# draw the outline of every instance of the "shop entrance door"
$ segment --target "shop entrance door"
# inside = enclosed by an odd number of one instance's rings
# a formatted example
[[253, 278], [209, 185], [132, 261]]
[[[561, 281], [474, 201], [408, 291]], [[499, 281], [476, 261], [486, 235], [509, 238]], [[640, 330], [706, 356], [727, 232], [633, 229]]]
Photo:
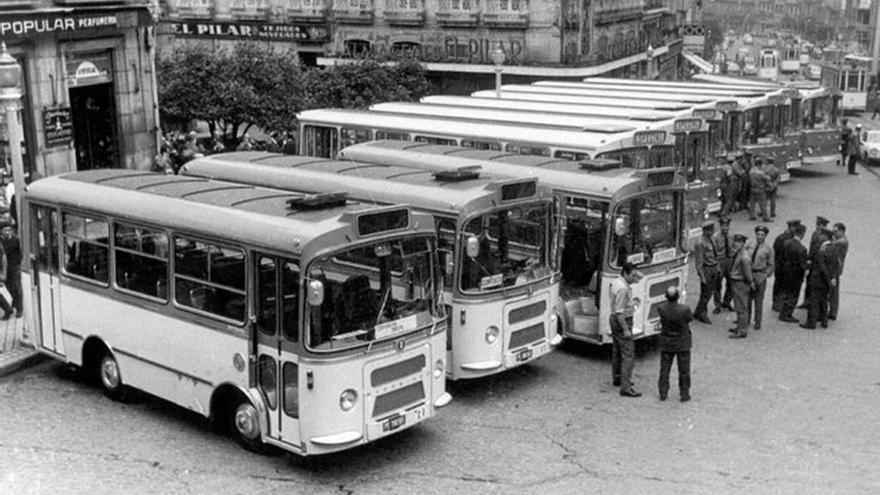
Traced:
[[76, 167], [79, 171], [100, 168], [113, 168], [118, 166], [117, 138], [116, 133], [117, 126], [114, 99], [113, 82], [102, 83], [69, 88], [74, 142], [76, 157]]

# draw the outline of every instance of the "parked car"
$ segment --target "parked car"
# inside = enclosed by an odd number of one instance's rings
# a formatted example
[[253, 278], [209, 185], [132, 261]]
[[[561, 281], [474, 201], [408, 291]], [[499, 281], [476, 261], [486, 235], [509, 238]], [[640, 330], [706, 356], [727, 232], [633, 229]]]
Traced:
[[863, 131], [859, 137], [860, 140], [861, 158], [865, 165], [876, 165], [880, 164], [880, 130], [869, 130], [867, 131]]

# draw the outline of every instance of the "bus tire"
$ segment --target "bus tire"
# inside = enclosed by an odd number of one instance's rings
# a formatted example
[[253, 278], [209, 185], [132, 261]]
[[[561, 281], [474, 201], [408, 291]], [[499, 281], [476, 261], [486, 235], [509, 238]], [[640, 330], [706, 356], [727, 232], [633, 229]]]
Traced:
[[97, 379], [105, 395], [114, 401], [124, 402], [127, 396], [128, 391], [122, 380], [118, 363], [114, 356], [110, 351], [105, 349], [98, 359], [97, 366]]
[[266, 454], [269, 450], [269, 446], [262, 442], [261, 437], [259, 414], [256, 408], [248, 398], [241, 397], [237, 403], [229, 412], [229, 430], [239, 445], [248, 450], [260, 454]]

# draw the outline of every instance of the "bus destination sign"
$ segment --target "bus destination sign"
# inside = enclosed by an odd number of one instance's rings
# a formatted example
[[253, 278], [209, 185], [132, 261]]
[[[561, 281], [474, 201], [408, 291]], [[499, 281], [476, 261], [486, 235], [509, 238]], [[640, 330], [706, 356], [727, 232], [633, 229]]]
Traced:
[[769, 95], [767, 99], [769, 104], [772, 105], [779, 105], [784, 104], [787, 98], [785, 95], [779, 94], [772, 94], [774, 95]]
[[683, 119], [679, 119], [675, 120], [674, 125], [674, 132], [687, 132], [698, 131], [702, 126], [703, 121], [699, 118], [687, 118]]
[[704, 109], [693, 109], [692, 116], [696, 118], [701, 118], [707, 120], [717, 120], [717, 110], [709, 108]]
[[716, 109], [721, 112], [732, 112], [738, 110], [738, 103], [735, 101], [724, 101], [716, 103]]
[[664, 144], [666, 140], [666, 131], [639, 131], [634, 134], [633, 139], [633, 145], [648, 145], [646, 146]]

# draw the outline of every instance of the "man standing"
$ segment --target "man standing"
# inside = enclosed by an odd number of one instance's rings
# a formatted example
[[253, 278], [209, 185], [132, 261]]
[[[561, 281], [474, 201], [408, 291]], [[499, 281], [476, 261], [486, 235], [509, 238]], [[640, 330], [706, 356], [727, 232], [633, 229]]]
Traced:
[[776, 311], [780, 311], [781, 305], [781, 297], [782, 293], [781, 288], [781, 272], [785, 263], [784, 257], [785, 253], [783, 247], [786, 241], [794, 237], [794, 232], [797, 225], [800, 225], [801, 221], [797, 219], [787, 221], [787, 229], [777, 236], [772, 245], [774, 254], [775, 278], [772, 293], [772, 310]]
[[736, 187], [737, 179], [734, 174], [733, 165], [735, 162], [735, 158], [732, 154], [728, 154], [726, 158], [726, 163], [721, 167], [720, 184], [720, 188], [722, 195], [722, 207], [720, 215], [723, 217], [734, 211], [733, 206], [735, 199]]
[[751, 264], [748, 252], [745, 248], [747, 237], [740, 234], [733, 235], [734, 245], [734, 260], [731, 267], [731, 277], [733, 284], [733, 294], [734, 306], [737, 316], [736, 327], [729, 330], [732, 334], [729, 338], [745, 338], [748, 332], [749, 318], [749, 295], [752, 285], [753, 287]]
[[22, 315], [22, 299], [21, 272], [22, 252], [19, 238], [15, 235], [13, 226], [10, 221], [0, 226], [0, 243], [6, 256], [6, 286], [12, 298], [12, 306], [15, 312], [15, 317], [19, 319]]
[[774, 274], [774, 256], [773, 249], [765, 241], [769, 230], [765, 225], [760, 225], [755, 228], [756, 238], [755, 245], [751, 251], [750, 256], [753, 283], [749, 301], [749, 307], [750, 311], [754, 308], [754, 323], [753, 327], [756, 331], [761, 329], [763, 309], [763, 303], [767, 279]]
[[852, 137], [852, 132], [848, 125], [848, 119], [842, 119], [841, 126], [842, 128], [840, 141], [841, 159], [838, 165], [843, 166], [847, 164], [848, 152], [850, 144], [850, 140]]
[[769, 183], [769, 178], [766, 173], [762, 170], [762, 161], [760, 157], [756, 157], [754, 164], [749, 172], [749, 187], [750, 191], [749, 198], [749, 206], [750, 220], [756, 220], [756, 204], [758, 205], [763, 221], [770, 222], [766, 209], [766, 193]]
[[638, 397], [642, 395], [634, 389], [631, 381], [634, 364], [634, 343], [632, 330], [634, 307], [632, 296], [631, 284], [639, 280], [639, 276], [632, 264], [627, 262], [622, 265], [620, 276], [612, 282], [610, 291], [611, 305], [610, 326], [613, 340], [612, 353], [612, 369], [614, 386], [620, 386], [620, 395], [626, 397]]
[[770, 157], [765, 159], [766, 161], [763, 170], [768, 177], [768, 183], [766, 191], [766, 195], [769, 206], [769, 210], [770, 218], [776, 218], [776, 199], [778, 186], [780, 182], [780, 170], [776, 167], [774, 158]]
[[779, 287], [780, 295], [780, 310], [779, 320], [786, 322], [795, 323], [799, 321], [792, 316], [794, 311], [806, 271], [808, 256], [808, 252], [802, 241], [807, 228], [799, 223], [793, 227], [793, 237], [786, 239], [781, 247], [783, 254], [779, 257], [781, 265], [777, 263], [776, 274], [776, 279], [774, 283], [774, 293]]
[[834, 277], [834, 260], [829, 254], [829, 249], [831, 234], [827, 229], [823, 229], [818, 232], [821, 243], [816, 255], [811, 261], [810, 273], [807, 280], [808, 304], [808, 310], [807, 321], [801, 327], [807, 329], [815, 329], [817, 321], [821, 323], [823, 328], [828, 328], [827, 317], [829, 290], [836, 283]]
[[719, 231], [713, 237], [720, 269], [720, 273], [713, 292], [714, 306], [713, 314], [719, 314], [722, 309], [733, 310], [731, 304], [733, 296], [732, 287], [732, 282], [730, 278], [730, 270], [733, 260], [734, 253], [732, 237], [729, 233], [731, 219], [723, 216], [719, 221]]
[[832, 286], [830, 291], [829, 304], [828, 319], [832, 320], [836, 320], [838, 312], [839, 306], [840, 279], [844, 266], [845, 259], [848, 251], [848, 239], [846, 235], [846, 227], [842, 222], [835, 223], [832, 231], [833, 235], [830, 246], [831, 255], [836, 258], [835, 269], [835, 282]]
[[679, 380], [679, 393], [681, 402], [686, 402], [690, 400], [690, 353], [692, 341], [689, 323], [693, 318], [690, 308], [686, 305], [678, 303], [680, 292], [677, 286], [670, 286], [666, 292], [667, 302], [659, 305], [657, 309], [661, 324], [661, 332], [659, 337], [661, 356], [660, 363], [661, 367], [658, 383], [660, 401], [666, 400], [669, 388], [669, 376], [673, 360], [677, 361]]
[[848, 174], [853, 175], [858, 175], [855, 169], [856, 163], [860, 158], [861, 148], [860, 142], [862, 129], [861, 124], [857, 124], [853, 133], [849, 139], [848, 155], [848, 160], [847, 164], [848, 168]]
[[[812, 268], [813, 262], [818, 253], [822, 241], [821, 236], [822, 231], [827, 230], [827, 225], [829, 224], [829, 220], [821, 215], [816, 217], [815, 229], [811, 235], [810, 243], [808, 249], [808, 273]], [[809, 304], [811, 286], [808, 281], [805, 288], [804, 301], [798, 308], [808, 308]], [[806, 277], [809, 282], [809, 272]]]
[[694, 250], [695, 268], [700, 281], [700, 294], [698, 303], [695, 310], [695, 319], [706, 324], [712, 323], [707, 315], [708, 303], [714, 293], [721, 274], [721, 269], [719, 265], [716, 245], [713, 241], [714, 223], [708, 220], [702, 226], [702, 236], [697, 241]]

